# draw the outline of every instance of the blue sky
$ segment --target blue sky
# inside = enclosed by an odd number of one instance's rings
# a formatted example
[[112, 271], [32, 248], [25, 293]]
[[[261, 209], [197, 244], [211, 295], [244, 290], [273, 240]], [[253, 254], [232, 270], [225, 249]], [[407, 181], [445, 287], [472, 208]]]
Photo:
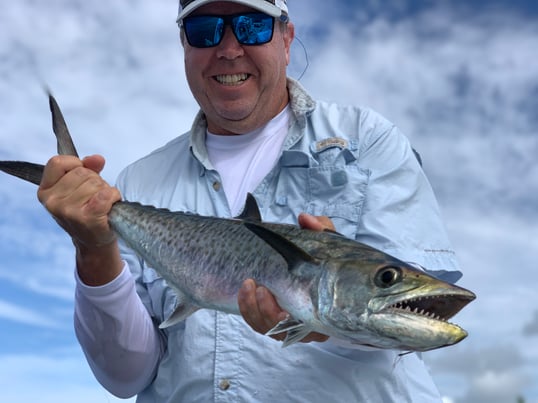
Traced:
[[[471, 335], [457, 346], [424, 354], [447, 403], [514, 402], [519, 395], [532, 403], [538, 403], [538, 300], [536, 275], [538, 204], [538, 80], [538, 3], [533, 1], [353, 1], [289, 0], [290, 11], [310, 63], [301, 81], [317, 98], [370, 106], [400, 126], [423, 156], [425, 169], [438, 196], [448, 229], [465, 275], [460, 284], [475, 291], [479, 298], [455, 318]], [[44, 84], [51, 88], [59, 101], [81, 154], [102, 153], [108, 161], [103, 175], [112, 183], [121, 168], [189, 128], [197, 109], [183, 77], [182, 55], [175, 24], [176, 2], [172, 0], [118, 0], [106, 3], [80, 0], [19, 1], [5, 3], [0, 14], [0, 159], [18, 159], [44, 163], [55, 151]], [[97, 384], [88, 368], [72, 331], [73, 277], [73, 252], [70, 242], [36, 201], [35, 187], [0, 174], [0, 376], [3, 402], [109, 402], [118, 401]], [[289, 74], [297, 78], [306, 66], [304, 50], [296, 43]]]

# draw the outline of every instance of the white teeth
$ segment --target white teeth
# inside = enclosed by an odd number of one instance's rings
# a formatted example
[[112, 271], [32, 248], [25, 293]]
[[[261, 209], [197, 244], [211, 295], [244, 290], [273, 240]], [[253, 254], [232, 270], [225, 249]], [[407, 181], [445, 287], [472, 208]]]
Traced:
[[244, 73], [239, 73], [241, 74], [223, 75], [219, 75], [215, 76], [216, 80], [220, 83], [224, 85], [237, 85], [243, 82], [248, 79], [248, 74]]

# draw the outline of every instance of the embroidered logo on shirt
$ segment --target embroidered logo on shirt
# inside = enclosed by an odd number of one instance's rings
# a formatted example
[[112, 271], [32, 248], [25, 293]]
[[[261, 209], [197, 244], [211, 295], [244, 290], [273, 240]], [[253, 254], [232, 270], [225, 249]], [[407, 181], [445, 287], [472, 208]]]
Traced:
[[318, 153], [326, 150], [327, 149], [335, 147], [342, 149], [346, 149], [349, 145], [348, 141], [342, 138], [336, 137], [332, 137], [330, 138], [324, 139], [316, 142], [314, 145], [314, 150]]

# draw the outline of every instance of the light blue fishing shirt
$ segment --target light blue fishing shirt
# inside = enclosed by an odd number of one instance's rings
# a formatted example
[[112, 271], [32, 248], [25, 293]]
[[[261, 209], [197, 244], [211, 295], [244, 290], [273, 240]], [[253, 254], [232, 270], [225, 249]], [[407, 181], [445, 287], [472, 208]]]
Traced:
[[[432, 270], [446, 270], [445, 278], [457, 280], [457, 262], [448, 240], [431, 187], [406, 137], [391, 123], [371, 110], [314, 101], [297, 82], [290, 79], [288, 85], [292, 115], [288, 134], [277, 164], [253, 192], [264, 221], [296, 224], [299, 212], [329, 216], [340, 233], [380, 249], [396, 257]], [[161, 332], [161, 357], [157, 368], [149, 368], [145, 388], [139, 392], [137, 402], [320, 402], [440, 402], [440, 396], [418, 353], [399, 357], [397, 351], [348, 348], [330, 340], [324, 343], [298, 343], [283, 349], [280, 342], [254, 332], [241, 317], [208, 310], [200, 310], [181, 323]], [[211, 165], [205, 145], [206, 121], [201, 112], [195, 119], [192, 130], [126, 168], [119, 177], [118, 185], [125, 199], [178, 211], [187, 211], [210, 216], [231, 217], [230, 209], [218, 174]], [[177, 297], [159, 275], [124, 247], [122, 254], [136, 282], [137, 292], [156, 325], [172, 315]], [[107, 366], [105, 355], [84, 349], [93, 368]], [[124, 273], [119, 281], [127, 282]]]

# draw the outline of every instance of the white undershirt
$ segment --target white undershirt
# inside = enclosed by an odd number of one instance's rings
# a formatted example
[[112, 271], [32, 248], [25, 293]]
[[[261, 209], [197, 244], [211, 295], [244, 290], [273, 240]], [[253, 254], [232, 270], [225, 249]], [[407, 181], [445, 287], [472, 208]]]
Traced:
[[253, 191], [274, 166], [281, 153], [282, 146], [288, 131], [291, 111], [288, 105], [286, 108], [264, 126], [254, 131], [239, 135], [217, 135], [207, 132], [206, 145], [210, 161], [221, 177], [223, 188], [231, 210], [232, 216], [237, 216], [243, 209], [247, 193]]

